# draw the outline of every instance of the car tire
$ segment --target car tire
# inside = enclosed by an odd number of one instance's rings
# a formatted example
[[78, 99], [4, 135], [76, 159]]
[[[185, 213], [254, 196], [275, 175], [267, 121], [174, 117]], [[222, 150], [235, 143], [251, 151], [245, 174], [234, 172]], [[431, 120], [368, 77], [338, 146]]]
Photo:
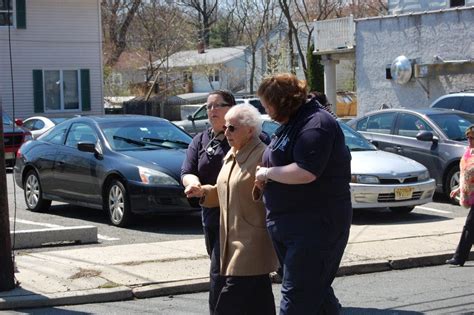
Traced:
[[455, 188], [459, 186], [460, 176], [460, 172], [459, 165], [456, 165], [451, 168], [447, 174], [445, 183], [444, 188], [445, 195], [450, 199], [451, 203], [456, 204], [454, 205], [459, 205], [459, 200], [455, 198], [450, 198], [450, 192]]
[[38, 175], [36, 171], [30, 170], [27, 174], [23, 184], [24, 196], [25, 202], [28, 209], [34, 212], [44, 212], [48, 210], [51, 204], [51, 200], [45, 199], [43, 197], [43, 192], [40, 180]]
[[110, 221], [114, 226], [123, 227], [127, 226], [132, 221], [132, 216], [128, 194], [127, 190], [124, 185], [120, 180], [116, 179], [112, 179], [107, 187], [106, 194], [104, 200], [104, 210], [106, 210], [109, 216]]
[[414, 206], [405, 206], [403, 207], [390, 207], [390, 209], [393, 213], [402, 214], [406, 214], [411, 212], [414, 208]]

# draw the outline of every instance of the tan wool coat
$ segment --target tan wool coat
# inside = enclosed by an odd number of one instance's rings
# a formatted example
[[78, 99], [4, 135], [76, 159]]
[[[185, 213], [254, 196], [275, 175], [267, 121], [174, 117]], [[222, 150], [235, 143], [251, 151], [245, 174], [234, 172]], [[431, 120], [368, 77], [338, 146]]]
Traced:
[[220, 253], [221, 275], [228, 276], [247, 276], [267, 274], [277, 269], [278, 265], [277, 258], [269, 235], [266, 228], [265, 217], [265, 210], [263, 202], [252, 198], [252, 190], [254, 186], [256, 166], [260, 163], [265, 146], [258, 138], [253, 138], [240, 150], [235, 154], [232, 148], [224, 158], [223, 165], [217, 179], [217, 183], [213, 186], [207, 185], [203, 186], [206, 194], [201, 200], [201, 204], [206, 207], [220, 206]]

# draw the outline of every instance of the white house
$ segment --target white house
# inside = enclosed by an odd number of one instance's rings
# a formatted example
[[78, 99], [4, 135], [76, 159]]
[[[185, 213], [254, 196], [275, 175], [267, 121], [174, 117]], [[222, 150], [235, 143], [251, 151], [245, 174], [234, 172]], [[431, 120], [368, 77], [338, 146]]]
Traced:
[[[245, 46], [235, 46], [210, 49], [202, 49], [184, 51], [178, 52], [170, 56], [165, 62], [161, 61], [156, 62], [157, 65], [162, 64], [161, 75], [160, 80], [164, 81], [173, 82], [178, 81], [184, 84], [193, 84], [187, 90], [187, 92], [209, 92], [216, 89], [225, 89], [235, 92], [245, 88], [246, 69], [245, 62]], [[168, 78], [165, 77], [166, 69], [168, 69]]]
[[[6, 0], [0, 2], [0, 96], [4, 110], [12, 114], [14, 110], [15, 118], [24, 118], [37, 114], [49, 116], [70, 116], [78, 114], [103, 114], [102, 76], [100, 0]], [[7, 19], [9, 13], [11, 18]]]
[[[356, 20], [356, 74], [358, 105], [358, 115], [377, 109], [383, 104], [393, 107], [422, 108], [427, 107], [438, 97], [445, 94], [474, 88], [474, 0], [459, 1], [389, 0], [389, 16]], [[412, 74], [403, 83], [393, 79], [390, 68], [395, 59], [400, 56], [404, 56], [410, 60], [412, 65]]]

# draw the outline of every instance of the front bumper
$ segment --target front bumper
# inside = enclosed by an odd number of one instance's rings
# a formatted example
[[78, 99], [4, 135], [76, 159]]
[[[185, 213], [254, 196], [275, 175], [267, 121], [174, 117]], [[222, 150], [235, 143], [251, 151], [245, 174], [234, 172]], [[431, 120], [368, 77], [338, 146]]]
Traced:
[[153, 186], [135, 182], [130, 182], [129, 180], [128, 185], [129, 196], [132, 212], [141, 214], [150, 213], [171, 213], [195, 211], [200, 210], [200, 207], [196, 199], [187, 199], [184, 193], [184, 188], [177, 186]]
[[[424, 182], [405, 184], [388, 185], [374, 184], [366, 184], [352, 183], [350, 184], [352, 205], [353, 208], [376, 208], [395, 207], [414, 206], [424, 204], [432, 201], [433, 195], [435, 191], [436, 187], [434, 179], [430, 179]], [[411, 198], [396, 200], [395, 193], [395, 189], [405, 187], [413, 190]]]

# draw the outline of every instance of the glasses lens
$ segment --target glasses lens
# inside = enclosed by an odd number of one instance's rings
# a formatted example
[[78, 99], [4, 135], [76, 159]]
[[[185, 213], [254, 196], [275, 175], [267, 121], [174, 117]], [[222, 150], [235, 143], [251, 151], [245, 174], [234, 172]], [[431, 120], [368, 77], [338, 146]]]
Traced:
[[232, 125], [227, 125], [229, 126], [224, 125], [223, 127], [224, 131], [228, 130], [230, 132], [234, 132], [236, 128], [236, 127]]
[[207, 104], [206, 106], [207, 110], [217, 109], [228, 106], [228, 104], [224, 103], [220, 104]]

